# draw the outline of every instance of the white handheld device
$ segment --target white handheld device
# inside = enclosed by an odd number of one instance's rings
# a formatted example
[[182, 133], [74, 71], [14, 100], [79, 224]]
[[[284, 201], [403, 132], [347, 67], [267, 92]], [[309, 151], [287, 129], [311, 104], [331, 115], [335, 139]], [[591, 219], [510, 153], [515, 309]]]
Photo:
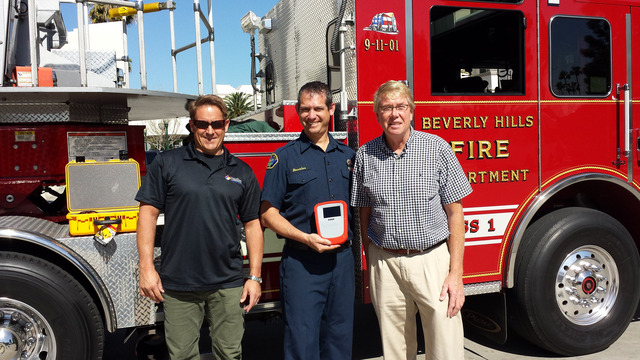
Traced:
[[342, 244], [348, 239], [348, 220], [347, 216], [348, 212], [347, 205], [344, 201], [339, 200], [320, 203], [315, 205], [314, 210], [317, 230], [319, 235], [324, 238], [330, 240], [332, 244]]

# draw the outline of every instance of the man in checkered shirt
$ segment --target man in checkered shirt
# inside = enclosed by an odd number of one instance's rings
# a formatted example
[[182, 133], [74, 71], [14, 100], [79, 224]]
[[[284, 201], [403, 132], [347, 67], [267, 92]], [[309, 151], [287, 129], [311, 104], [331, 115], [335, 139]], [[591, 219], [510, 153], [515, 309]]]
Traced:
[[426, 359], [464, 359], [464, 340], [460, 309], [464, 302], [463, 274], [464, 226], [462, 199], [472, 191], [467, 179], [449, 144], [437, 136], [413, 130], [411, 123], [415, 106], [410, 89], [402, 82], [390, 81], [380, 86], [374, 97], [374, 110], [384, 134], [364, 145], [357, 152], [353, 176], [351, 205], [359, 208], [363, 245], [370, 272], [370, 293], [379, 321], [385, 359], [415, 359], [417, 355], [416, 311], [420, 313], [424, 332]]

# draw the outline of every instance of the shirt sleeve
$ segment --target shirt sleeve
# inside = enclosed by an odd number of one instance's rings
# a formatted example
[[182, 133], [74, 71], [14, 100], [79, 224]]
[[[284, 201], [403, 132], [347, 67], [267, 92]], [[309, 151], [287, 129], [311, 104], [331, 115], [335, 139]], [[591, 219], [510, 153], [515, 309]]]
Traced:
[[261, 191], [256, 176], [248, 165], [244, 165], [246, 166], [247, 175], [245, 179], [247, 185], [244, 190], [242, 201], [239, 208], [239, 218], [241, 222], [245, 223], [258, 218], [259, 216]]
[[262, 201], [268, 201], [274, 208], [281, 210], [286, 190], [287, 179], [286, 178], [286, 165], [282, 163], [287, 159], [283, 159], [281, 151], [272, 154], [268, 162], [263, 184]]
[[166, 197], [168, 187], [163, 175], [165, 164], [165, 160], [163, 154], [158, 154], [152, 163], [148, 166], [146, 175], [143, 177], [141, 186], [136, 195], [135, 200], [137, 201], [146, 203], [162, 211], [164, 211]]
[[442, 204], [450, 204], [460, 200], [468, 195], [473, 191], [466, 176], [459, 162], [450, 146], [443, 140], [440, 148], [441, 174], [440, 195]]
[[351, 194], [351, 206], [356, 207], [370, 207], [371, 205], [369, 197], [367, 195], [363, 186], [365, 174], [364, 171], [366, 158], [365, 153], [365, 147], [361, 147], [356, 154], [353, 172]]

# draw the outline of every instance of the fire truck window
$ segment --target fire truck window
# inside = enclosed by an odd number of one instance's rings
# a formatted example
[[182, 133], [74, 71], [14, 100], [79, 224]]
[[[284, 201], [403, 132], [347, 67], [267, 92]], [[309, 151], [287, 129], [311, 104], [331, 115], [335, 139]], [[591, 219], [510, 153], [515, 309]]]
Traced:
[[570, 96], [607, 96], [612, 89], [611, 78], [612, 69], [611, 58], [611, 33], [609, 23], [603, 19], [566, 17], [557, 17], [552, 20], [550, 30], [550, 86], [553, 94], [560, 97]]
[[437, 6], [432, 8], [430, 12], [431, 44], [431, 86], [432, 94], [443, 95], [458, 95], [463, 94], [478, 95], [524, 94], [525, 85], [524, 80], [524, 17], [520, 11], [495, 10]]

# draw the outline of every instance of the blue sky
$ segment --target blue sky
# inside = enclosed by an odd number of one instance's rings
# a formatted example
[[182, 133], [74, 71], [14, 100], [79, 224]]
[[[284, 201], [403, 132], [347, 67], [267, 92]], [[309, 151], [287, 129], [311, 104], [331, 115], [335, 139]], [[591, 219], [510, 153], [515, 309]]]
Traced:
[[[253, 11], [258, 17], [264, 16], [279, 0], [212, 0], [215, 40], [214, 44], [216, 75], [216, 83], [237, 86], [250, 83], [250, 36], [242, 31], [239, 20], [249, 11]], [[169, 11], [144, 14], [147, 80], [149, 90], [172, 91], [173, 87], [170, 45]], [[176, 48], [195, 42], [193, 0], [176, 0], [176, 9], [174, 13]], [[177, 56], [178, 72], [178, 92], [194, 94], [198, 93], [195, 54], [195, 47]], [[137, 24], [128, 25], [128, 37], [129, 57], [133, 60], [130, 76], [131, 88], [139, 88], [138, 33]], [[208, 43], [203, 45], [203, 81], [205, 94], [211, 92], [211, 81]], [[77, 27], [75, 4], [62, 4], [61, 8], [66, 27], [69, 29]], [[201, 9], [207, 14], [207, 0], [200, 0]], [[201, 22], [201, 36], [205, 37], [206, 29]]]

